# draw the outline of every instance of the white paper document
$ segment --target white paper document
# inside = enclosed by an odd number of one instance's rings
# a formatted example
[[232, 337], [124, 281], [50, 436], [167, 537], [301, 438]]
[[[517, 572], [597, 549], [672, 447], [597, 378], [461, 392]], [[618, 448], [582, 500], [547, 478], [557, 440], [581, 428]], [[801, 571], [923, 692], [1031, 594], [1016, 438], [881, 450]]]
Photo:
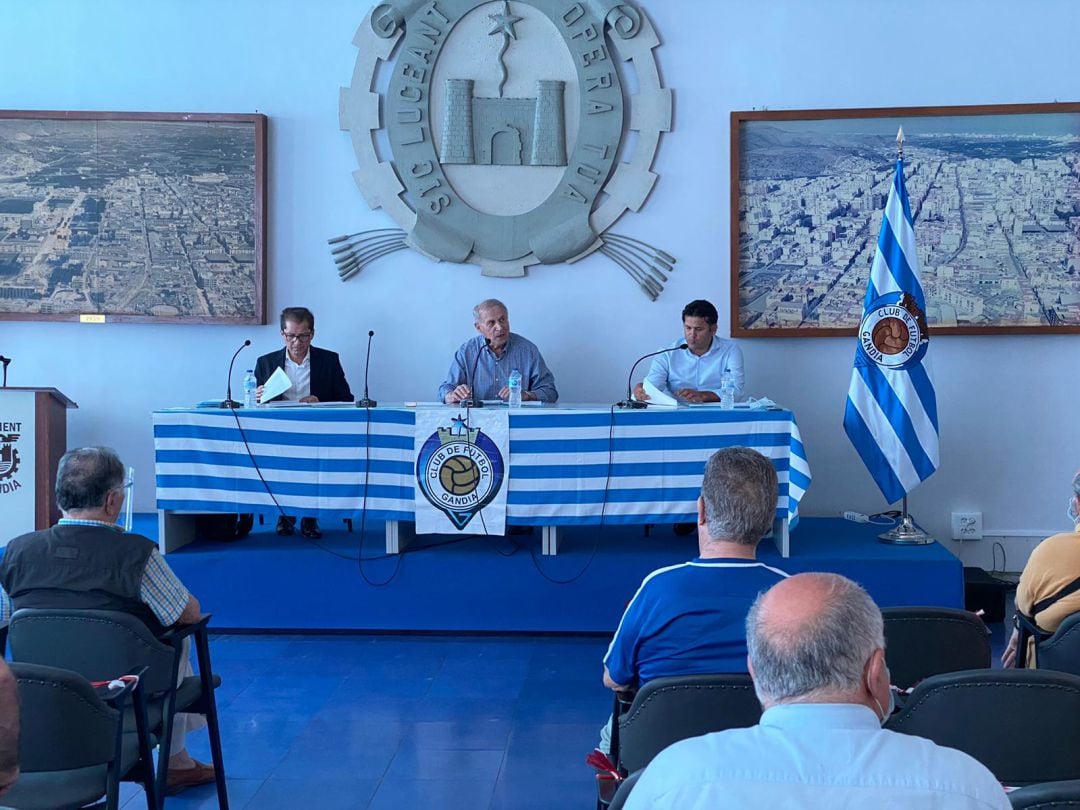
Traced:
[[645, 392], [648, 397], [646, 401], [650, 406], [671, 407], [675, 407], [679, 404], [677, 400], [667, 393], [660, 390], [646, 378], [643, 382], [643, 387]]
[[289, 378], [282, 368], [278, 367], [264, 384], [260, 403], [266, 403], [290, 389], [292, 384]]

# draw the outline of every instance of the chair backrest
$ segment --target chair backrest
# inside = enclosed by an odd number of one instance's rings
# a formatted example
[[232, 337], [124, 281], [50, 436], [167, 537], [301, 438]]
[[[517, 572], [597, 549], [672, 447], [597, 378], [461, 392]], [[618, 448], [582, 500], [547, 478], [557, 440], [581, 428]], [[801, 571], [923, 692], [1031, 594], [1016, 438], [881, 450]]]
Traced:
[[[56, 807], [81, 807], [104, 797], [106, 802], [93, 806], [113, 810], [119, 807], [119, 779], [124, 768], [130, 768], [135, 759], [122, 763], [125, 738], [122, 721], [122, 705], [132, 689], [130, 685], [117, 696], [119, 703], [116, 709], [105, 704], [84, 677], [68, 670], [15, 661], [10, 665], [18, 684], [21, 706], [20, 775], [2, 801], [16, 810], [37, 810]], [[148, 792], [148, 807], [154, 804]], [[146, 747], [145, 758], [149, 762], [149, 751]]]
[[639, 690], [627, 712], [620, 719], [620, 734], [619, 765], [629, 773], [644, 768], [656, 754], [671, 744], [680, 740], [730, 728], [754, 726], [760, 718], [761, 712], [749, 674], [717, 674], [659, 678], [649, 681]]
[[932, 675], [965, 670], [989, 668], [991, 664], [991, 649], [988, 629], [979, 617], [965, 610], [937, 607], [894, 607], [882, 609], [886, 645], [886, 661], [889, 667], [893, 684], [904, 689], [910, 688], [923, 679]]
[[1013, 810], [1066, 810], [1070, 808], [1080, 808], [1080, 780], [1067, 780], [1039, 784], [1021, 788], [1009, 794], [1009, 800]]
[[642, 769], [634, 772], [621, 782], [607, 810], [622, 810], [630, 794], [644, 770]]
[[985, 765], [1004, 785], [1019, 786], [1048, 781], [1080, 779], [1080, 677], [1066, 673], [1034, 670], [977, 670], [932, 676], [921, 682], [907, 699], [903, 709], [888, 720], [887, 729], [920, 736], [967, 753]]
[[106, 764], [114, 759], [119, 712], [104, 703], [87, 680], [77, 673], [65, 669], [13, 661], [10, 666], [18, 684], [21, 711], [20, 754], [20, 768], [23, 773], [66, 770]]
[[1038, 668], [1065, 672], [1080, 675], [1080, 613], [1074, 613], [1066, 617], [1053, 635], [1037, 644], [1036, 663]]
[[9, 630], [9, 643], [13, 660], [64, 668], [77, 672], [90, 681], [108, 680], [129, 673], [142, 666], [148, 667], [141, 684], [149, 695], [165, 693], [174, 688], [176, 652], [173, 647], [158, 640], [138, 618], [125, 613], [113, 611], [83, 610], [19, 609], [12, 617]]

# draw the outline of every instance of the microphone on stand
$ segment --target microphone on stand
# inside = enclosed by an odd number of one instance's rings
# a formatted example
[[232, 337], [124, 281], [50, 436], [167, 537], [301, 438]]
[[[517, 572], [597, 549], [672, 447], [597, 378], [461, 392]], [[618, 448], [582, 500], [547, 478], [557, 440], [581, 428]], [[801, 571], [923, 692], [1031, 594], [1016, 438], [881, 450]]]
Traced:
[[[473, 365], [471, 377], [467, 378], [466, 382], [469, 386], [470, 390], [470, 395], [468, 399], [462, 400], [459, 404], [464, 407], [469, 408], [478, 408], [483, 407], [483, 400], [476, 397], [475, 386], [475, 377], [480, 357], [479, 350]], [[491, 341], [489, 338], [485, 338], [485, 347], [490, 347]]]
[[227, 388], [227, 392], [226, 399], [222, 401], [219, 407], [224, 408], [236, 409], [242, 407], [242, 403], [234, 401], [231, 396], [231, 377], [235, 360], [239, 353], [245, 348], [252, 344], [249, 338], [236, 350], [230, 361], [228, 373]]
[[641, 409], [647, 407], [647, 403], [633, 399], [632, 388], [632, 380], [634, 372], [639, 364], [644, 360], [657, 355], [689, 348], [685, 342], [677, 346], [653, 352], [638, 358], [633, 365], [628, 376], [627, 392], [627, 396], [625, 400], [615, 403], [616, 407], [631, 409]]
[[369, 330], [368, 337], [367, 350], [365, 362], [364, 391], [364, 397], [356, 403], [356, 407], [365, 408], [372, 408], [377, 406], [377, 402], [368, 396], [368, 373], [369, 369], [371, 345], [374, 334], [374, 330]]
[[8, 366], [11, 362], [11, 358], [0, 355], [0, 364], [2, 364], [2, 372], [3, 374], [2, 387], [7, 388], [7, 376]]

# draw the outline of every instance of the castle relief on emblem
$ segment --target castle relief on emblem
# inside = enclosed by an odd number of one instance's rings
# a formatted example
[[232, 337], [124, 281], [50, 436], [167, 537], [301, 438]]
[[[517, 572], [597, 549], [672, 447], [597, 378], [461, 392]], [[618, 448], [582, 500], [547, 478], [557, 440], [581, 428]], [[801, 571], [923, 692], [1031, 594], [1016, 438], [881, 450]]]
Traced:
[[653, 300], [661, 293], [676, 260], [641, 240], [609, 231], [626, 211], [642, 208], [658, 177], [651, 169], [663, 132], [671, 131], [672, 91], [661, 86], [654, 51], [660, 43], [648, 19], [635, 3], [612, 0], [526, 0], [489, 2], [470, 0], [397, 0], [373, 7], [352, 40], [359, 50], [351, 86], [340, 89], [340, 126], [350, 134], [359, 166], [353, 175], [369, 207], [385, 211], [398, 227], [373, 229], [329, 239], [341, 279], [351, 278], [372, 260], [409, 247], [434, 260], [478, 265], [486, 276], [521, 277], [530, 265], [571, 263], [597, 251], [611, 259]]

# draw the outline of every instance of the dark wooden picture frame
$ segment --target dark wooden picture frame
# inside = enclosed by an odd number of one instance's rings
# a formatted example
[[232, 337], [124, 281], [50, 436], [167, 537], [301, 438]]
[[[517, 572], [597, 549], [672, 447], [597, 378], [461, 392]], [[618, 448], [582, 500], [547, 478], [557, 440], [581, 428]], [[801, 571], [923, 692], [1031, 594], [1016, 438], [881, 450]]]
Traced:
[[28, 320], [262, 324], [266, 322], [266, 204], [267, 116], [259, 114], [156, 113], [0, 110], [0, 320]]
[[897, 129], [902, 125], [905, 135], [905, 169], [931, 332], [938, 334], [1080, 333], [1080, 103], [731, 112], [731, 335], [739, 337], [839, 336], [856, 334], [884, 205], [895, 170]]

